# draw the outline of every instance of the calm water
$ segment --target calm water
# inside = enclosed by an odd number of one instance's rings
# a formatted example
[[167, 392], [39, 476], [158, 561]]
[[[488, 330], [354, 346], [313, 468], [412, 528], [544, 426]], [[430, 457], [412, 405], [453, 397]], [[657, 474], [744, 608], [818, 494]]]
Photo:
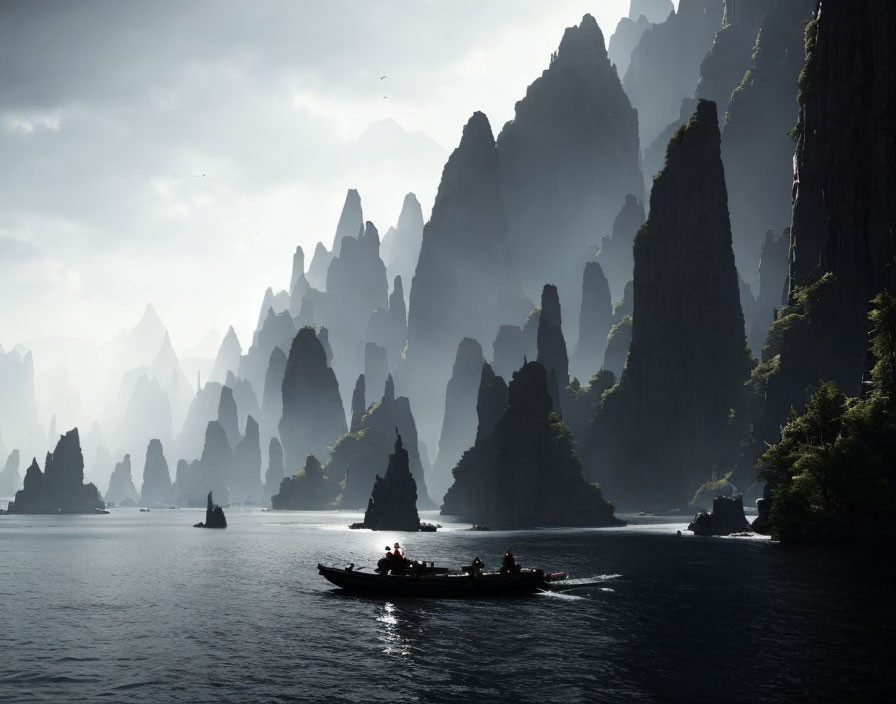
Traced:
[[[896, 591], [889, 562], [874, 554], [784, 548], [765, 540], [676, 537], [676, 518], [620, 529], [472, 533], [453, 525], [436, 534], [393, 534], [350, 531], [344, 526], [360, 517], [350, 513], [275, 513], [230, 509], [227, 531], [192, 530], [203, 513], [189, 510], [141, 512], [124, 509], [107, 516], [29, 517], [0, 515], [0, 701], [169, 701], [194, 702], [311, 701], [387, 702], [502, 701], [540, 702], [611, 701], [834, 701], [861, 694], [869, 701], [892, 695], [894, 686]], [[506, 601], [377, 600], [340, 595], [315, 573], [317, 561], [373, 565], [387, 542], [406, 542], [408, 554], [456, 566], [478, 554], [492, 567], [509, 547], [526, 563], [586, 576], [602, 575], [601, 585], [577, 594], [536, 596]]]

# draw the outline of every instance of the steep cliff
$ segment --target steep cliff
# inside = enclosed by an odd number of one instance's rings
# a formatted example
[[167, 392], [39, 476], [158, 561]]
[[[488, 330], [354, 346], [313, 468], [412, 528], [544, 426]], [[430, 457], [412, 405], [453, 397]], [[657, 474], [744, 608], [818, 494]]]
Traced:
[[743, 279], [755, 289], [759, 283], [758, 267], [763, 238], [768, 229], [779, 232], [789, 224], [791, 213], [791, 187], [793, 168], [793, 144], [788, 134], [797, 122], [797, 80], [804, 61], [804, 30], [815, 4], [814, 0], [793, 0], [773, 3], [763, 21], [748, 69], [732, 96], [723, 133], [722, 152], [729, 197], [729, 208], [736, 261]]
[[[639, 162], [638, 117], [621, 86], [619, 78], [608, 58], [601, 31], [592, 15], [585, 15], [578, 26], [567, 28], [548, 68], [527, 89], [526, 96], [515, 105], [515, 118], [503, 127], [497, 141], [514, 266], [527, 295], [536, 298], [545, 282], [578, 281], [582, 266], [599, 242], [600, 235], [609, 231], [620, 204], [628, 192], [642, 198], [643, 185]], [[563, 305], [569, 310], [579, 309], [579, 287], [567, 286], [563, 292]]]
[[607, 338], [613, 323], [612, 316], [611, 296], [609, 286], [600, 264], [596, 261], [586, 262], [583, 274], [582, 293], [582, 301], [579, 320], [579, 339], [570, 364], [571, 372], [576, 378], [587, 380], [602, 367], [607, 344]]
[[261, 500], [263, 492], [260, 473], [261, 467], [261, 457], [259, 425], [250, 414], [247, 419], [244, 435], [235, 446], [229, 473], [229, 484], [232, 502], [256, 503]]
[[720, 137], [715, 104], [700, 100], [693, 116], [669, 144], [665, 168], [654, 181], [649, 218], [637, 236], [634, 253], [634, 308], [631, 349], [619, 384], [606, 395], [594, 423], [589, 469], [617, 503], [630, 507], [684, 505], [717, 467], [731, 461], [739, 440], [731, 431], [732, 415], [743, 406], [742, 386], [750, 371], [750, 358], [746, 344], [726, 204], [725, 180], [719, 150]]
[[[388, 253], [383, 252], [383, 259], [386, 265], [389, 278], [393, 279], [397, 276], [408, 282], [412, 281], [421, 250], [424, 222], [421, 205], [413, 193], [408, 193], [404, 199], [398, 221], [388, 244]], [[387, 244], [384, 237], [382, 250], [385, 250]]]
[[644, 222], [645, 216], [643, 203], [631, 194], [626, 194], [622, 207], [613, 222], [611, 236], [603, 238], [597, 257], [603, 272], [606, 276], [613, 300], [622, 300], [625, 284], [631, 280], [633, 268], [633, 249], [636, 234]]
[[171, 481], [168, 464], [164, 456], [162, 443], [157, 439], [152, 439], [148, 444], [146, 452], [141, 491], [139, 502], [142, 506], [151, 507], [163, 503], [171, 488]]
[[273, 495], [277, 494], [281, 483], [285, 474], [282, 447], [277, 437], [272, 437], [269, 444], [268, 461], [268, 466], [265, 473], [264, 492], [264, 499], [265, 503], [270, 502]]
[[105, 495], [105, 500], [120, 506], [136, 506], [139, 500], [139, 495], [134, 485], [132, 474], [130, 455], [126, 454], [121, 462], [117, 463], [110, 477], [109, 485]]
[[366, 527], [376, 530], [411, 531], [419, 531], [420, 521], [416, 506], [417, 498], [416, 482], [410, 472], [408, 452], [403, 447], [401, 436], [396, 428], [396, 438], [393, 453], [389, 455], [387, 468], [383, 476], [376, 476], [363, 521]]
[[431, 217], [424, 228], [420, 257], [411, 289], [408, 325], [407, 363], [401, 386], [411, 392], [421, 431], [429, 443], [437, 436], [441, 421], [441, 395], [437, 390], [444, 389], [450, 375], [453, 353], [462, 338], [492, 339], [500, 325], [510, 320], [522, 319], [531, 306], [524, 297], [511, 264], [507, 225], [501, 190], [499, 159], [489, 122], [484, 114], [476, 112], [465, 125], [460, 143], [445, 165]]
[[282, 416], [279, 423], [279, 434], [284, 449], [287, 471], [300, 465], [309, 454], [326, 456], [329, 446], [347, 430], [344, 411], [335, 374], [328, 364], [325, 350], [314, 329], [305, 327], [298, 332], [291, 346], [282, 386]]

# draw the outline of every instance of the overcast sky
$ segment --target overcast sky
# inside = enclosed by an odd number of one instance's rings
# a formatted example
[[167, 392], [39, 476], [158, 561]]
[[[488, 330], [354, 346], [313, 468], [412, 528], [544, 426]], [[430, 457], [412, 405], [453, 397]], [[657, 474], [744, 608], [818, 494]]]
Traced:
[[416, 191], [428, 217], [444, 160], [457, 143], [463, 124], [474, 110], [486, 111], [496, 135], [527, 87], [548, 64], [566, 26], [577, 24], [586, 11], [596, 16], [607, 41], [629, 0], [430, 0], [366, 2], [245, 1], [59, 2], [2, 0], [0, 12], [0, 342], [7, 350], [17, 342], [54, 335], [75, 336], [99, 343], [137, 321], [147, 301], [154, 304], [177, 345], [190, 347], [213, 325], [222, 332], [232, 323], [247, 346], [265, 287], [286, 288], [294, 246], [302, 244], [309, 259], [318, 239], [330, 247], [346, 188], [359, 188], [365, 213], [383, 233], [396, 221], [404, 192]]

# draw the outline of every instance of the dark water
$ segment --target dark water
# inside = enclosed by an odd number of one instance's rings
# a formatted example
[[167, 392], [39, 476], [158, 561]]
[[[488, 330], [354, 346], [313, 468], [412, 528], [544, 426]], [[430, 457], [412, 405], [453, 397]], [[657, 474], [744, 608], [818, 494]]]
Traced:
[[[229, 512], [230, 528], [223, 532], [191, 529], [201, 512], [121, 510], [106, 516], [32, 517], [0, 516], [0, 702], [68, 701], [189, 702], [316, 701], [384, 702], [505, 701], [536, 702], [617, 701], [809, 701], [882, 700], [893, 694], [896, 653], [893, 569], [880, 554], [784, 548], [764, 540], [675, 537], [676, 523], [658, 523], [622, 529], [471, 533], [452, 526], [436, 534], [376, 534], [345, 529], [355, 514]], [[408, 554], [454, 565], [479, 554], [492, 566], [509, 547], [528, 564], [569, 571], [578, 576], [603, 575], [601, 586], [572, 595], [545, 595], [505, 601], [376, 600], [338, 595], [314, 571], [317, 561], [372, 565], [386, 543], [406, 541]]]

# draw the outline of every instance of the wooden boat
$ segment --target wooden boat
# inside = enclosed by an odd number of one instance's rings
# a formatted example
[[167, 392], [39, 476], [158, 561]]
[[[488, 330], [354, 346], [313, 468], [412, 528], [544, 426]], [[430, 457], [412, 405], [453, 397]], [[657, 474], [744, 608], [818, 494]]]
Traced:
[[502, 574], [495, 572], [453, 572], [445, 568], [435, 567], [431, 565], [409, 570], [402, 574], [387, 574], [357, 569], [352, 565], [341, 567], [318, 565], [319, 574], [333, 584], [352, 593], [388, 597], [419, 597], [464, 598], [519, 596], [555, 589], [552, 583], [567, 578], [565, 573], [546, 574], [540, 569], [523, 568], [512, 574]]

